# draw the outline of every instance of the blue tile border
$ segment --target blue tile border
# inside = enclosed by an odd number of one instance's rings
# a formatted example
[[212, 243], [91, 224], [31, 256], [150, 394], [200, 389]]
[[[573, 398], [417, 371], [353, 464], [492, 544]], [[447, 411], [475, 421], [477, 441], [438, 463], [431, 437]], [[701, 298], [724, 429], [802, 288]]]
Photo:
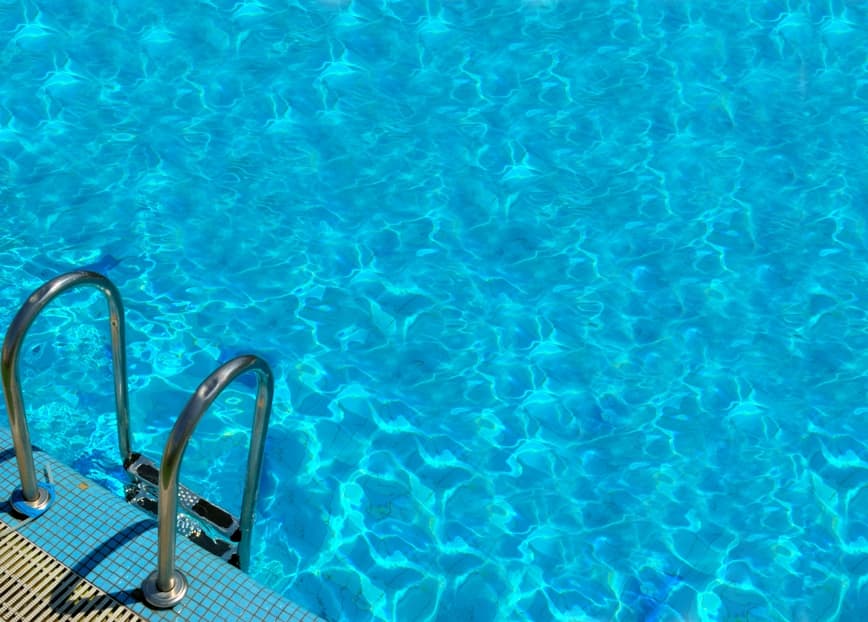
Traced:
[[[38, 473], [50, 466], [58, 498], [47, 513], [27, 523], [12, 515], [10, 503], [4, 500], [0, 506], [0, 520], [19, 529], [20, 533], [92, 583], [146, 619], [158, 622], [235, 622], [242, 620], [261, 622], [321, 622], [320, 618], [259, 584], [225, 561], [217, 558], [180, 535], [177, 540], [176, 565], [188, 578], [189, 590], [183, 601], [170, 610], [159, 611], [149, 608], [141, 599], [140, 584], [157, 566], [157, 523], [153, 517], [39, 450], [33, 452]], [[20, 483], [9, 431], [0, 427], [0, 498], [7, 498]]]

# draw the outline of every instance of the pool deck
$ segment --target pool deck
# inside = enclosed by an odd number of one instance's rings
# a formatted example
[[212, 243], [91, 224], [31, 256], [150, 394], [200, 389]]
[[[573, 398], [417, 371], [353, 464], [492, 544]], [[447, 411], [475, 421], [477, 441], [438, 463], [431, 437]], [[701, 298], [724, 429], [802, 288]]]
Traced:
[[[8, 500], [0, 508], [0, 520], [64, 565], [70, 570], [146, 620], [162, 622], [200, 621], [215, 622], [235, 622], [239, 620], [287, 622], [319, 622], [320, 618], [255, 582], [247, 575], [181, 536], [177, 537], [176, 566], [186, 576], [189, 586], [185, 598], [171, 610], [154, 610], [143, 602], [140, 587], [142, 582], [157, 566], [157, 521], [153, 517], [41, 451], [34, 450], [37, 473], [42, 473], [47, 466], [52, 474], [57, 497], [48, 511], [36, 519], [25, 521], [13, 514]], [[8, 429], [0, 429], [0, 497], [8, 498], [12, 491], [20, 487], [17, 465]]]

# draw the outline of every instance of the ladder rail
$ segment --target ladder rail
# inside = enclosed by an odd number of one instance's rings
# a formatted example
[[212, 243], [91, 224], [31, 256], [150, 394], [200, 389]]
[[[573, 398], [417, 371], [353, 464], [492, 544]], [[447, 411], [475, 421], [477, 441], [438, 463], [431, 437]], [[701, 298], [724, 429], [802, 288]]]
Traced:
[[130, 458], [131, 450], [125, 344], [124, 308], [120, 293], [113, 283], [104, 275], [91, 271], [79, 270], [60, 275], [43, 284], [32, 293], [21, 307], [7, 330], [2, 349], [2, 385], [22, 487], [20, 493], [26, 506], [25, 513], [36, 516], [42, 513], [48, 508], [49, 500], [48, 492], [37, 484], [31, 440], [25, 412], [18, 367], [20, 352], [26, 334], [35, 319], [48, 304], [65, 291], [82, 286], [94, 286], [104, 294], [108, 302], [119, 449], [124, 463]]
[[220, 366], [199, 385], [174, 424], [164, 447], [158, 479], [158, 568], [143, 581], [142, 590], [146, 599], [153, 607], [170, 608], [182, 599], [187, 590], [186, 577], [175, 568], [175, 553], [179, 471], [187, 444], [201, 418], [217, 397], [238, 377], [247, 372], [255, 372], [257, 379], [256, 399], [241, 512], [239, 521], [241, 536], [238, 546], [239, 565], [242, 571], [248, 571], [250, 555], [250, 540], [262, 466], [264, 446], [274, 390], [273, 374], [267, 362], [256, 355], [241, 355]]

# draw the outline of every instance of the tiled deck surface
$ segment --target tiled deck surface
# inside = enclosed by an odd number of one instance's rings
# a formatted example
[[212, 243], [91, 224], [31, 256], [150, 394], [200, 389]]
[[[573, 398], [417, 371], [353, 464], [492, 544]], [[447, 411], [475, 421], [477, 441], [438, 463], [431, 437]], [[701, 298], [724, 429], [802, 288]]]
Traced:
[[52, 557], [0, 520], [0, 619], [9, 622], [57, 622], [71, 619], [83, 622], [148, 622], [132, 611]]
[[[176, 565], [186, 576], [190, 587], [185, 598], [171, 610], [153, 610], [142, 601], [140, 587], [143, 580], [157, 565], [157, 524], [154, 518], [42, 452], [35, 451], [36, 473], [43, 473], [46, 465], [50, 467], [57, 493], [56, 501], [45, 514], [27, 523], [12, 514], [8, 501], [4, 500], [0, 506], [0, 519], [102, 590], [146, 619], [159, 622], [203, 621], [212, 622], [267, 622], [317, 622], [321, 619], [255, 582], [236, 568], [206, 552], [182, 536], [177, 537]], [[8, 499], [13, 489], [21, 487], [9, 430], [0, 427], [0, 498]]]

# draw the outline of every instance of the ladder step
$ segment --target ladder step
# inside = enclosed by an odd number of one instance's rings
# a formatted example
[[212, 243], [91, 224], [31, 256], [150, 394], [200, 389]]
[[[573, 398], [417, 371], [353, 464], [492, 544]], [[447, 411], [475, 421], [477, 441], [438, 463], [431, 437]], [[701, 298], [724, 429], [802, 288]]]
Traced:
[[[240, 522], [237, 518], [224, 509], [210, 502], [183, 486], [179, 486], [178, 501], [187, 515], [227, 538], [228, 542], [218, 537], [212, 537], [194, 525], [188, 524], [179, 516], [179, 527], [182, 533], [193, 541], [212, 553], [238, 566], [237, 545], [241, 538]], [[143, 455], [133, 452], [126, 466], [126, 470], [132, 477], [134, 482], [126, 486], [126, 500], [155, 515], [157, 514], [158, 483], [159, 469], [158, 465]]]

